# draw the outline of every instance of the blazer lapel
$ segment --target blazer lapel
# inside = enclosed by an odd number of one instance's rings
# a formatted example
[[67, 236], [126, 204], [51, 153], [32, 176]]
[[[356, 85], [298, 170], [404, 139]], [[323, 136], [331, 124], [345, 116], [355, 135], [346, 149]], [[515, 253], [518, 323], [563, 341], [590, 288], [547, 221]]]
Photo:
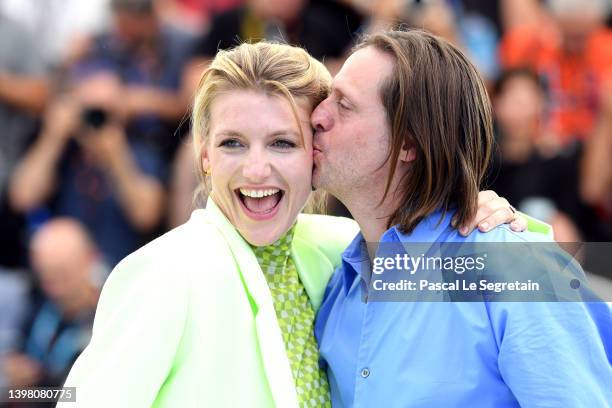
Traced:
[[208, 198], [206, 210], [212, 223], [221, 233], [230, 247], [235, 259], [237, 268], [254, 311], [259, 344], [265, 371], [276, 405], [280, 407], [291, 407], [298, 406], [297, 394], [289, 361], [286, 353], [285, 346], [274, 308], [272, 297], [263, 273], [251, 248], [212, 200]]
[[327, 284], [335, 268], [325, 255], [315, 246], [298, 234], [300, 230], [296, 230], [291, 251], [300, 279], [303, 284], [315, 313], [317, 312], [322, 302]]

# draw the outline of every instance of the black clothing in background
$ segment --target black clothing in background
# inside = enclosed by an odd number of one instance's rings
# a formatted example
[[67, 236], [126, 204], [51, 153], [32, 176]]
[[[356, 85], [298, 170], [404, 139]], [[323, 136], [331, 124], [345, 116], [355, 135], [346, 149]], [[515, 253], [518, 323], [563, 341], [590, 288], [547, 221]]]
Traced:
[[496, 146], [489, 172], [486, 188], [493, 190], [500, 196], [504, 197], [515, 206], [520, 207], [522, 202], [527, 198], [540, 197], [550, 199], [558, 209], [570, 217], [581, 232], [585, 241], [597, 241], [605, 239], [600, 227], [600, 222], [594, 210], [581, 202], [579, 192], [579, 168], [581, 153], [581, 149], [577, 149], [565, 155], [549, 158], [545, 158], [534, 152], [528, 160], [522, 163], [513, 163], [502, 160], [498, 147]]
[[[286, 42], [303, 47], [315, 58], [322, 60], [326, 57], [331, 58], [341, 57], [352, 44], [361, 21], [353, 12], [348, 13], [345, 8], [330, 7], [320, 4], [308, 4], [302, 12], [300, 17], [296, 22], [286, 29]], [[219, 49], [228, 49], [250, 39], [244, 37], [244, 24], [246, 19], [253, 18], [246, 7], [240, 7], [220, 14], [213, 18], [209, 32], [201, 38], [195, 49], [195, 55], [203, 57], [213, 57]]]

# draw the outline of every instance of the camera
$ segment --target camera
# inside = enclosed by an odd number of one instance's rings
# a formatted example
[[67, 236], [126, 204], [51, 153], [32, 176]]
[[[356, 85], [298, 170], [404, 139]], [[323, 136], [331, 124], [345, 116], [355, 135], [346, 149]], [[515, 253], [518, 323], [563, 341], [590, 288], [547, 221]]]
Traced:
[[81, 116], [81, 122], [86, 126], [95, 130], [102, 128], [108, 121], [109, 117], [109, 113], [103, 108], [94, 106], [83, 109]]

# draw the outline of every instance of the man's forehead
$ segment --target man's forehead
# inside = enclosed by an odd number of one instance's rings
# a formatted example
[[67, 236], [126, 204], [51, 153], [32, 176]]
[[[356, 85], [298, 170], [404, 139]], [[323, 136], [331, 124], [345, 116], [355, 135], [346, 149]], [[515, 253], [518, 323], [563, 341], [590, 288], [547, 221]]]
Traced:
[[392, 57], [371, 47], [367, 47], [356, 51], [350, 55], [339, 72], [335, 77], [332, 83], [332, 89], [347, 95], [348, 97], [357, 96], [362, 93], [367, 94], [378, 91], [380, 83], [391, 73], [394, 61]]
[[360, 89], [354, 89], [350, 80], [346, 78], [339, 73], [338, 73], [332, 82], [332, 93], [338, 93], [350, 98], [358, 95]]

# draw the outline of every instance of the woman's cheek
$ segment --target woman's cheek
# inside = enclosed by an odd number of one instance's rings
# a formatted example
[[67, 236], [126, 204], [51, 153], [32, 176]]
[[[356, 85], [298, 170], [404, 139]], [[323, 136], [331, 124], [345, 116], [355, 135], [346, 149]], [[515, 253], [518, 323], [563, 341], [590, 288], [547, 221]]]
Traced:
[[313, 154], [312, 150], [304, 150], [300, 157], [296, 159], [295, 167], [296, 171], [300, 171], [300, 177], [306, 177], [309, 181], [312, 175], [313, 158]]
[[288, 169], [292, 174], [293, 183], [297, 183], [294, 187], [307, 195], [311, 192], [312, 188], [312, 177], [313, 159], [312, 154], [305, 153], [296, 158], [296, 159]]

